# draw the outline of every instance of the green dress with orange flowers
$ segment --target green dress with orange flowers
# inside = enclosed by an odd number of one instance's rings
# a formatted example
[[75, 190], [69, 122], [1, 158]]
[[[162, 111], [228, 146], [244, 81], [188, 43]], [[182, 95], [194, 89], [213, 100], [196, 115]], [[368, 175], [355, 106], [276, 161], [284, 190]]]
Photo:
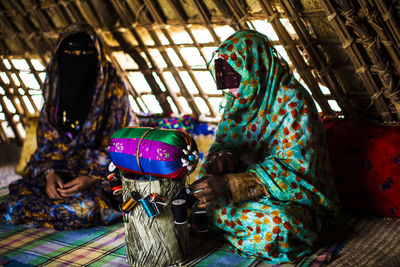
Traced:
[[324, 225], [338, 214], [338, 198], [335, 188], [322, 126], [314, 103], [310, 95], [296, 79], [286, 63], [278, 54], [267, 37], [255, 31], [245, 30], [235, 33], [222, 43], [217, 51], [242, 77], [237, 96], [228, 93], [222, 119], [219, 125], [215, 141], [210, 148], [209, 155], [222, 151], [229, 151], [235, 154], [244, 168], [235, 171], [251, 173], [266, 190], [263, 197], [236, 204], [221, 199], [217, 202], [213, 214], [213, 223], [225, 232], [226, 239], [233, 245], [235, 251], [246, 257], [253, 256], [263, 258], [266, 262], [276, 264], [286, 262], [292, 262], [309, 253]]

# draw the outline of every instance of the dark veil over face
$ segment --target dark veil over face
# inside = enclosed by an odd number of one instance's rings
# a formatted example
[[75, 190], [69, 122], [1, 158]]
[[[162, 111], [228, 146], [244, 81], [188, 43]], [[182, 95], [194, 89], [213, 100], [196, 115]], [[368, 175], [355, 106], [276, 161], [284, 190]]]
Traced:
[[79, 32], [69, 36], [62, 41], [57, 52], [59, 64], [58, 82], [56, 87], [57, 93], [57, 106], [56, 110], [57, 114], [57, 121], [62, 131], [71, 133], [74, 136], [81, 128], [87, 117], [91, 107], [95, 89], [99, 65], [98, 55], [93, 42], [88, 34], [83, 32]]

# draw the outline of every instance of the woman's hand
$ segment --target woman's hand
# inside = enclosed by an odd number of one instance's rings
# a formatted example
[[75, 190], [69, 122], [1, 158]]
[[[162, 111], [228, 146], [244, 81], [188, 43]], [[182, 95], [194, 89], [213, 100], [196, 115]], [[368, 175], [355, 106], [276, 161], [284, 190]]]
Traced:
[[194, 194], [199, 200], [199, 204], [196, 206], [199, 208], [206, 208], [212, 205], [218, 198], [223, 197], [227, 198], [229, 195], [229, 191], [225, 177], [226, 176], [212, 175], [207, 175], [198, 180], [190, 185], [190, 188], [194, 190]]
[[46, 177], [46, 190], [45, 188], [46, 193], [50, 199], [61, 199], [62, 197], [57, 190], [61, 188], [63, 188], [64, 185], [62, 180], [60, 176], [53, 170], [46, 174], [45, 179]]
[[79, 176], [71, 181], [65, 184], [64, 184], [63, 188], [58, 188], [57, 190], [59, 194], [63, 197], [69, 197], [80, 192], [93, 187], [98, 181], [97, 179], [94, 179], [88, 176]]
[[207, 157], [207, 161], [204, 166], [205, 169], [208, 174], [222, 174], [231, 173], [234, 171], [235, 167], [235, 159], [232, 152], [215, 152], [217, 153], [213, 153]]

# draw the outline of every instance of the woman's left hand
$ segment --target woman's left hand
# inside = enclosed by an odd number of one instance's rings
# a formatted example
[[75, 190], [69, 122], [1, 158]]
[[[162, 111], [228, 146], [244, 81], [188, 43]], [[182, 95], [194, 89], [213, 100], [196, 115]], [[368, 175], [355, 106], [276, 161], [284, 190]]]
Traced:
[[75, 194], [90, 188], [94, 186], [98, 181], [97, 179], [94, 179], [88, 176], [80, 176], [67, 183], [65, 183], [62, 189], [60, 188], [57, 189], [61, 196], [65, 197], [69, 197]]
[[206, 208], [212, 205], [218, 198], [223, 197], [227, 198], [229, 193], [228, 192], [227, 182], [226, 181], [225, 176], [215, 175], [206, 175], [200, 179], [190, 185], [190, 187], [194, 192], [194, 196], [196, 196], [199, 200], [198, 208]]

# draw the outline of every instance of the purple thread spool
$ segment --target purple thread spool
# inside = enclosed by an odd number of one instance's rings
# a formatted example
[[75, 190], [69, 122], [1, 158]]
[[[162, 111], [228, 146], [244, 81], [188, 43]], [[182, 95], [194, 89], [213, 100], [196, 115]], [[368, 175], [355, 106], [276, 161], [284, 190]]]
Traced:
[[177, 199], [173, 201], [172, 202], [172, 210], [175, 224], [184, 224], [188, 222], [187, 208], [185, 199]]

